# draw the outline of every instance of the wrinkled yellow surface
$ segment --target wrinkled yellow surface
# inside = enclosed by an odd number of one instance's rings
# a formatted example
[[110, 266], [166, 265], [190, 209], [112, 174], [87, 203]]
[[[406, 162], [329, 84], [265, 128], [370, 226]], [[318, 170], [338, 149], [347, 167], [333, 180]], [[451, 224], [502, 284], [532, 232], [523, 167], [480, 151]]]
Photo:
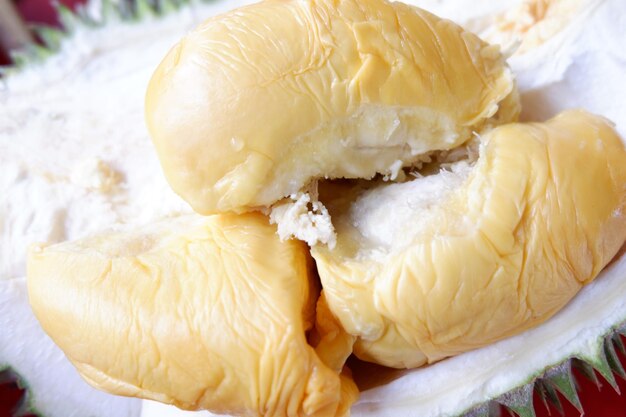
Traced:
[[484, 136], [480, 156], [466, 180], [443, 200], [432, 206], [415, 209], [413, 219], [429, 218], [407, 246], [372, 255], [362, 249], [369, 244], [357, 228], [365, 219], [346, 220], [350, 209], [360, 199], [356, 192], [339, 204], [324, 200], [331, 213], [338, 235], [337, 247], [333, 252], [320, 245], [312, 248], [329, 308], [348, 332], [356, 336], [355, 353], [363, 359], [394, 367], [415, 367], [494, 342], [535, 325], [549, 318], [569, 301], [582, 286], [592, 281], [618, 250], [626, 238], [626, 152], [610, 121], [581, 111], [567, 111], [544, 124], [512, 124], [497, 128]]
[[[304, 332], [313, 326], [318, 289], [310, 279], [311, 263], [305, 245], [297, 241], [280, 242], [264, 215], [190, 216], [127, 233], [109, 233], [75, 242], [32, 247], [28, 262], [28, 287], [31, 304], [42, 326], [67, 355], [88, 382], [111, 393], [153, 399], [187, 409], [208, 409], [216, 412], [252, 416], [339, 416], [346, 412], [358, 393], [348, 374], [339, 376], [343, 362], [330, 364], [335, 370], [325, 365], [307, 342]], [[322, 328], [320, 334], [323, 340], [326, 334]]]
[[165, 173], [172, 188], [202, 214], [230, 211], [242, 212], [257, 206], [266, 206], [302, 188], [313, 178], [370, 178], [376, 173], [386, 173], [397, 160], [408, 166], [429, 150], [449, 149], [460, 145], [485, 123], [500, 123], [515, 120], [520, 109], [513, 78], [498, 50], [453, 23], [407, 5], [379, 0], [268, 0], [212, 18], [193, 31], [171, 50], [154, 74], [146, 96], [146, 120]]

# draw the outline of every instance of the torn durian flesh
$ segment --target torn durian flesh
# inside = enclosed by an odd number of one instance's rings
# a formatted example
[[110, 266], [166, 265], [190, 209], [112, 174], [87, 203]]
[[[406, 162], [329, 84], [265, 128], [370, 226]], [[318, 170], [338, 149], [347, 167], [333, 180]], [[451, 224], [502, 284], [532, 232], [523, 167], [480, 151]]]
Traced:
[[472, 133], [486, 124], [515, 121], [519, 112], [519, 101], [512, 74], [498, 50], [451, 22], [402, 3], [379, 0], [342, 0], [280, 1], [268, 0], [209, 19], [173, 48], [154, 73], [146, 97], [146, 121], [166, 176], [173, 189], [201, 214], [231, 211], [240, 212], [271, 204], [300, 190], [315, 178], [371, 178], [377, 173], [387, 173], [395, 164], [410, 165], [428, 151], [454, 148], [469, 139]]
[[337, 231], [337, 247], [332, 251], [320, 244], [312, 249], [329, 308], [349, 334], [357, 336], [354, 351], [362, 359], [393, 367], [412, 368], [491, 343], [543, 322], [565, 305], [582, 286], [592, 281], [617, 252], [626, 238], [626, 163], [626, 151], [612, 124], [605, 119], [582, 111], [568, 111], [543, 124], [511, 124], [497, 128], [483, 136], [479, 158], [473, 167], [462, 161], [452, 170], [404, 183], [384, 185], [364, 190], [335, 186], [320, 197], [328, 207]]
[[[94, 386], [114, 394], [153, 399], [187, 409], [206, 409], [220, 413], [272, 416], [342, 416], [356, 398], [357, 391], [348, 374], [341, 375], [343, 361], [334, 361], [327, 366], [307, 342], [305, 332], [313, 326], [318, 289], [312, 277], [310, 256], [304, 244], [296, 241], [281, 242], [266, 218], [260, 214], [205, 216], [190, 215], [129, 232], [112, 232], [70, 243], [32, 247], [28, 261], [28, 288], [31, 305], [43, 328], [61, 348], [86, 380]], [[335, 348], [346, 358], [350, 353], [351, 346]], [[319, 339], [328, 340], [324, 328], [316, 328]]]

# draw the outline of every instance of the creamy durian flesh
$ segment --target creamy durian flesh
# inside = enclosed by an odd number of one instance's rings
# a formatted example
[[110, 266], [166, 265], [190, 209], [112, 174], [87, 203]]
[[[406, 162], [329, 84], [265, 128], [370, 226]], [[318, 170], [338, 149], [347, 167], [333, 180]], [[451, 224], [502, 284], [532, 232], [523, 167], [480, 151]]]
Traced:
[[467, 22], [467, 27], [473, 29], [490, 43], [502, 45], [506, 48], [513, 48], [516, 55], [522, 55], [537, 48], [554, 37], [569, 24], [587, 16], [598, 4], [598, 0], [527, 0], [503, 12], [490, 16], [482, 21]]
[[485, 124], [515, 121], [520, 107], [512, 75], [497, 47], [491, 46], [451, 22], [402, 3], [377, 0], [342, 0], [283, 1], [267, 0], [208, 20], [171, 49], [152, 77], [146, 99], [146, 121], [170, 186], [199, 213], [240, 212], [271, 204], [298, 191], [316, 178], [367, 178], [418, 162], [429, 151], [451, 149], [463, 143]]
[[404, 183], [381, 185], [369, 189], [330, 187], [321, 198], [328, 208], [337, 231], [337, 246], [333, 251], [322, 245], [312, 248], [329, 308], [349, 334], [357, 336], [354, 351], [362, 359], [397, 368], [413, 368], [492, 343], [543, 322], [564, 306], [585, 285], [592, 281], [619, 250], [626, 238], [626, 151], [612, 124], [605, 119], [582, 111], [568, 111], [543, 124], [509, 124], [490, 131], [481, 138], [480, 156], [473, 166], [461, 162], [436, 174]]
[[[109, 392], [155, 399], [181, 407], [247, 415], [343, 415], [358, 394], [343, 365], [352, 348], [360, 358], [397, 367], [413, 367], [489, 343], [544, 320], [594, 276], [624, 239], [622, 209], [612, 212], [616, 220], [606, 235], [593, 228], [625, 183], [621, 170], [613, 179], [615, 187], [595, 210], [583, 210], [583, 226], [570, 214], [559, 220], [560, 210], [519, 197], [520, 180], [533, 190], [531, 179], [538, 167], [545, 184], [552, 184], [552, 159], [539, 151], [542, 136], [568, 137], [590, 150], [585, 156], [556, 139], [583, 165], [589, 163], [600, 170], [591, 179], [607, 179], [606, 170], [624, 160], [623, 148], [616, 145], [609, 127], [601, 120], [580, 112], [546, 127], [514, 125], [486, 134], [490, 126], [515, 120], [520, 109], [512, 76], [497, 50], [451, 23], [405, 5], [374, 1], [314, 2], [268, 1], [209, 20], [172, 50], [154, 75], [147, 97], [147, 120], [164, 169], [173, 188], [201, 213], [254, 210], [300, 190], [313, 179], [327, 177], [368, 178], [423, 162], [431, 151], [456, 148], [477, 132], [485, 141], [481, 161], [453, 165], [451, 171], [401, 184], [348, 189], [346, 199], [323, 193], [337, 227], [337, 248], [313, 247], [326, 291], [317, 301], [317, 316], [312, 326], [316, 290], [298, 255], [274, 257], [277, 231], [260, 220], [249, 228], [245, 216], [218, 216], [202, 220], [182, 220], [130, 235], [108, 234], [72, 244], [34, 248], [28, 272], [33, 304], [43, 325], [88, 381]], [[559, 268], [561, 258], [538, 271], [555, 279], [540, 290], [530, 286], [525, 293], [510, 283], [520, 265], [519, 245], [526, 231], [539, 249], [557, 247], [540, 239], [565, 236], [570, 253], [580, 248], [577, 269]], [[216, 285], [226, 282], [247, 300], [262, 294], [262, 314], [241, 302], [239, 296], [213, 300], [209, 286], [202, 288], [202, 273]], [[413, 266], [425, 233], [447, 232], [437, 238], [442, 256], [432, 258], [430, 269]], [[441, 277], [439, 296], [419, 295], [404, 279], [413, 273], [419, 283], [422, 270]], [[503, 285], [490, 294], [474, 291], [497, 320], [466, 303], [468, 293], [486, 279], [483, 272]], [[277, 346], [280, 336], [293, 343], [294, 350], [272, 349], [272, 356], [263, 356], [246, 344]], [[564, 174], [559, 183], [574, 196], [591, 187], [577, 176], [571, 185]], [[615, 155], [603, 168], [604, 153], [592, 147], [594, 129]], [[531, 216], [521, 215], [523, 202], [553, 215], [526, 222]], [[105, 272], [107, 261], [119, 264], [121, 273], [85, 274], [92, 263]], [[195, 373], [217, 356], [242, 358]], [[473, 220], [497, 237], [469, 235]], [[526, 219], [509, 240], [505, 237], [516, 214]], [[495, 160], [523, 176], [492, 172]], [[172, 354], [160, 355], [162, 368], [151, 366], [155, 347]], [[128, 335], [104, 317], [115, 310]], [[523, 157], [527, 149], [518, 139], [531, 140], [536, 159]], [[453, 270], [477, 272], [462, 285]], [[180, 323], [189, 330], [181, 339], [163, 329], [177, 329]], [[522, 302], [530, 294], [538, 309], [524, 312]], [[161, 295], [161, 288], [169, 288], [158, 307], [149, 294]], [[576, 245], [581, 242], [606, 252], [587, 252]], [[542, 230], [542, 224], [560, 224], [560, 232]], [[383, 304], [401, 288], [397, 305]], [[251, 288], [261, 274], [270, 284]], [[76, 325], [76, 335], [69, 334], [62, 321]], [[240, 377], [215, 382], [229, 372]], [[403, 224], [387, 228], [389, 222], [405, 220]], [[492, 212], [476, 214], [492, 203]], [[274, 375], [253, 371], [272, 368]], [[468, 182], [476, 183], [472, 193], [466, 189]], [[193, 253], [188, 247], [206, 247]], [[579, 226], [589, 233], [581, 238]], [[216, 337], [224, 329], [228, 337]]]
[[[28, 288], [31, 305], [42, 326], [90, 384], [114, 394], [152, 399], [190, 410], [203, 409], [240, 415], [289, 416], [341, 416], [356, 397], [356, 388], [348, 376], [340, 376], [342, 363], [335, 361], [327, 366], [307, 342], [305, 332], [314, 327], [318, 287], [312, 276], [310, 256], [303, 243], [295, 241], [281, 242], [266, 218], [260, 214], [205, 216], [190, 215], [127, 232], [110, 232], [74, 242], [32, 247], [28, 261]], [[321, 340], [326, 340], [324, 328], [317, 327]]]

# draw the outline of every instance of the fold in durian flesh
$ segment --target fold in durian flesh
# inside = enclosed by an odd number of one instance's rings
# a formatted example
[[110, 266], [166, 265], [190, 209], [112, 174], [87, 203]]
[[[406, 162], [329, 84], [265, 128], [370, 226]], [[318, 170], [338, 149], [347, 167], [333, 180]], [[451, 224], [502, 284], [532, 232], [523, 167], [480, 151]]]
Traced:
[[333, 0], [287, 1], [268, 0], [209, 19], [174, 47], [157, 69], [149, 85], [146, 101], [146, 120], [167, 179], [174, 190], [201, 214], [230, 211], [241, 212], [268, 205], [295, 193], [316, 178], [370, 178], [379, 173], [389, 173], [394, 167], [411, 165], [428, 151], [451, 149], [470, 139], [473, 132], [488, 124], [515, 121], [520, 110], [513, 77], [497, 47], [490, 46], [453, 23], [408, 5], [378, 0]]
[[321, 198], [327, 206], [337, 231], [337, 245], [334, 251], [320, 245], [312, 249], [329, 308], [349, 334], [359, 337], [353, 351], [362, 359], [397, 368], [412, 368], [492, 343], [545, 321], [566, 304], [582, 286], [592, 281], [617, 252], [626, 238], [626, 151], [612, 124], [605, 119], [582, 111], [567, 111], [544, 124], [511, 124], [496, 128], [481, 138], [480, 156], [473, 166], [460, 161], [450, 170], [404, 183], [383, 185], [363, 190], [342, 186], [331, 186]]
[[[351, 346], [337, 359], [325, 366], [307, 341], [304, 333], [314, 325], [318, 287], [312, 276], [310, 257], [305, 245], [297, 241], [281, 242], [266, 218], [259, 214], [200, 217], [191, 215], [129, 232], [113, 232], [75, 242], [31, 248], [28, 262], [28, 285], [30, 301], [41, 324], [89, 383], [110, 393], [153, 399], [187, 409], [208, 409], [221, 413], [273, 416], [342, 416], [356, 397], [356, 387], [349, 377], [338, 375]], [[317, 327], [323, 346], [333, 345], [323, 327]]]

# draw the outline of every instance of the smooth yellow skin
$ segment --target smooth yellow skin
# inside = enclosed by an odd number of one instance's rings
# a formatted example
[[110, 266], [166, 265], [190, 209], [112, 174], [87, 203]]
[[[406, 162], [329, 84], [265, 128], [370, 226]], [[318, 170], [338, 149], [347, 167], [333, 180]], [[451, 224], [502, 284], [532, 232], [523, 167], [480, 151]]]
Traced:
[[258, 214], [202, 217], [190, 216], [129, 233], [110, 233], [72, 243], [32, 247], [28, 262], [28, 286], [31, 305], [43, 328], [61, 348], [86, 380], [96, 387], [115, 394], [153, 399], [187, 409], [206, 409], [220, 413], [250, 416], [342, 416], [359, 393], [348, 375], [342, 375], [326, 366], [307, 342], [304, 332], [313, 326], [318, 289], [311, 279], [311, 262], [305, 245], [297, 241], [281, 242], [265, 217]]
[[389, 171], [394, 162], [409, 166], [430, 150], [454, 148], [471, 137], [471, 132], [486, 124], [513, 121], [520, 110], [513, 77], [498, 50], [453, 23], [408, 5], [380, 0], [268, 0], [212, 18], [199, 26], [170, 51], [153, 75], [146, 95], [146, 120], [166, 176], [172, 188], [202, 214], [231, 211], [240, 212], [269, 205], [297, 191], [316, 178], [369, 178]]
[[408, 246], [391, 251], [375, 259], [356, 255], [366, 244], [365, 239], [347, 218], [348, 211], [359, 197], [355, 194], [338, 202], [326, 201], [336, 226], [338, 241], [334, 252], [318, 245], [312, 249], [329, 307], [348, 333], [357, 336], [354, 353], [366, 360], [397, 368], [412, 368], [492, 343], [543, 322], [565, 305], [584, 285], [592, 281], [617, 252], [626, 238], [626, 151], [610, 121], [581, 111], [567, 111], [544, 124], [512, 124], [497, 128], [484, 136], [480, 157], [464, 183], [436, 206], [415, 210], [414, 218], [428, 217], [427, 221]]

